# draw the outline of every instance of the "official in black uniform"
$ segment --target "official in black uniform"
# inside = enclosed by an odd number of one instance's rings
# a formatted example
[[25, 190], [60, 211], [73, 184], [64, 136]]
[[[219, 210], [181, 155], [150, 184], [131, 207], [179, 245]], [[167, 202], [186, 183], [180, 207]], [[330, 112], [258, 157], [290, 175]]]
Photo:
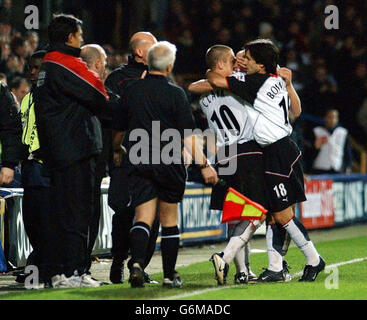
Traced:
[[[122, 98], [126, 90], [144, 75], [148, 72], [147, 59], [147, 53], [149, 49], [156, 41], [155, 37], [151, 34], [147, 32], [137, 32], [131, 37], [129, 45], [130, 54], [128, 64], [117, 68], [108, 76], [105, 83], [107, 88]], [[124, 260], [128, 259], [129, 245], [129, 233], [133, 223], [134, 213], [134, 209], [116, 207], [112, 206], [115, 212], [112, 219], [112, 247], [111, 251], [113, 256], [113, 261], [110, 272], [110, 281], [113, 283], [123, 283], [124, 279]], [[151, 232], [148, 253], [144, 268], [148, 265], [155, 250], [156, 240], [158, 236], [159, 228], [159, 220], [158, 216], [153, 225]], [[110, 171], [111, 180], [111, 184], [120, 183], [125, 183], [112, 168]], [[145, 274], [146, 282], [154, 282], [146, 272]], [[121, 132], [115, 131], [114, 135], [121, 135]], [[120, 197], [120, 192], [117, 192], [116, 197]], [[112, 163], [109, 167], [113, 167]], [[115, 154], [118, 158], [118, 153]]]
[[[119, 199], [115, 199], [121, 207], [135, 208], [135, 222], [130, 232], [131, 259], [129, 263], [131, 287], [144, 287], [143, 269], [145, 264], [150, 232], [158, 207], [162, 229], [162, 237], [161, 246], [164, 278], [163, 287], [181, 287], [182, 283], [179, 275], [175, 270], [179, 244], [179, 230], [177, 224], [178, 203], [182, 200], [185, 188], [186, 172], [182, 157], [182, 139], [195, 160], [202, 166], [202, 173], [206, 183], [216, 183], [218, 178], [214, 169], [207, 165], [207, 160], [200, 149], [195, 147], [195, 137], [184, 129], [193, 129], [194, 125], [186, 95], [183, 89], [168, 82], [167, 78], [172, 71], [175, 59], [176, 47], [168, 42], [162, 41], [152, 46], [148, 53], [149, 74], [128, 89], [122, 100], [122, 110], [115, 117], [115, 128], [125, 132], [124, 144], [128, 154], [122, 158], [123, 165], [118, 169], [126, 179]], [[168, 129], [172, 129], [172, 140], [162, 138], [162, 134]], [[121, 140], [114, 138], [114, 149], [120, 146]], [[171, 145], [180, 146], [170, 151], [164, 149]], [[142, 133], [140, 141], [136, 143], [136, 138]], [[114, 192], [114, 186], [110, 185], [110, 193]]]

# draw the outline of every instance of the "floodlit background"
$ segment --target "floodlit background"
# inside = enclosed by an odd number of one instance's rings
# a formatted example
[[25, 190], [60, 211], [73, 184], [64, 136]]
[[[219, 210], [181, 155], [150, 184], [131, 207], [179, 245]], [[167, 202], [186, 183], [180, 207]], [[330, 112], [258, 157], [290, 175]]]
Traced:
[[[301, 98], [303, 111], [301, 117], [293, 124], [294, 130], [292, 136], [302, 150], [308, 201], [297, 208], [297, 215], [310, 231], [311, 237], [327, 262], [333, 266], [347, 262], [346, 267], [340, 267], [340, 288], [348, 291], [328, 291], [325, 286], [327, 275], [323, 273], [317, 287], [305, 289], [295, 285], [294, 291], [279, 290], [278, 284], [268, 286], [268, 293], [260, 288], [263, 293], [249, 290], [241, 298], [254, 299], [290, 299], [294, 298], [337, 299], [366, 299], [366, 287], [359, 287], [362, 282], [367, 283], [365, 254], [367, 226], [367, 115], [367, 25], [364, 14], [367, 10], [367, 2], [363, 0], [344, 1], [298, 0], [113, 0], [109, 1], [91, 0], [0, 0], [0, 80], [11, 88], [19, 102], [31, 88], [25, 78], [27, 58], [36, 50], [47, 48], [47, 26], [54, 13], [70, 13], [83, 20], [84, 43], [97, 43], [103, 46], [108, 55], [106, 76], [117, 67], [127, 62], [129, 37], [136, 31], [150, 31], [160, 40], [167, 40], [175, 44], [178, 48], [173, 80], [185, 89], [189, 97], [197, 127], [203, 129], [208, 126], [205, 117], [198, 107], [198, 98], [187, 91], [188, 84], [205, 76], [205, 52], [213, 44], [224, 44], [233, 48], [234, 52], [240, 51], [245, 42], [259, 37], [271, 39], [281, 50], [280, 65], [292, 69], [294, 86]], [[184, 247], [179, 254], [178, 267], [187, 285], [188, 294], [201, 289], [215, 286], [212, 267], [207, 261], [211, 254], [224, 248], [226, 232], [225, 226], [220, 226], [220, 213], [211, 213], [207, 210], [211, 190], [196, 183], [200, 181], [194, 171], [189, 174], [191, 182], [180, 208], [181, 240]], [[324, 123], [323, 114], [329, 108], [339, 109], [340, 123], [349, 133], [352, 159], [351, 174], [316, 176], [312, 170], [314, 153], [312, 132], [313, 128]], [[15, 266], [23, 264], [30, 250], [22, 224], [21, 209], [21, 190], [7, 207], [13, 212], [9, 223], [12, 227], [9, 258]], [[107, 182], [102, 189], [103, 212], [95, 254], [108, 253], [111, 245], [111, 219], [113, 212], [107, 205]], [[258, 275], [267, 264], [263, 226], [253, 243], [253, 268]], [[137, 292], [132, 295], [126, 283], [122, 287], [112, 286], [111, 293], [105, 293], [110, 289], [102, 288], [95, 296], [82, 294], [76, 298], [121, 298], [143, 298]], [[303, 268], [303, 257], [292, 245], [288, 262], [295, 268], [290, 272], [296, 276]], [[30, 15], [24, 12], [29, 5], [36, 6], [39, 22], [39, 29], [25, 29], [25, 21]], [[110, 260], [106, 259], [94, 264], [93, 271], [97, 278], [108, 281]], [[10, 276], [0, 278], [0, 292], [12, 292], [14, 279]], [[160, 257], [158, 252], [149, 267], [153, 277], [160, 279]], [[170, 296], [150, 287], [145, 298]], [[336, 6], [335, 18], [330, 20], [330, 13], [324, 13], [327, 6]], [[216, 291], [202, 299], [226, 299]], [[50, 297], [72, 299], [72, 295]], [[45, 294], [41, 297], [33, 293], [33, 298], [47, 298]], [[199, 250], [190, 244], [202, 246]], [[115, 287], [119, 290], [111, 294]], [[240, 295], [232, 299], [241, 299]]]

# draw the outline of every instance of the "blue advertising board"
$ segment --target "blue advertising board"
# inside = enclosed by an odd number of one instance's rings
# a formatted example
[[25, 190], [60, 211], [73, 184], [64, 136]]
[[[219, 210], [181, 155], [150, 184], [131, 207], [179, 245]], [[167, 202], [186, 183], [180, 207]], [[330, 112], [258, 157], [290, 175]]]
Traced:
[[[200, 243], [207, 241], [218, 241], [226, 239], [227, 229], [226, 224], [221, 224], [221, 211], [209, 210], [211, 188], [195, 183], [188, 183], [183, 200], [179, 205], [179, 213], [178, 217], [181, 236], [181, 244]], [[351, 175], [326, 175], [310, 176], [309, 180], [332, 180], [332, 213], [334, 217], [334, 222], [332, 226], [340, 226], [363, 221], [367, 221], [367, 175], [353, 174]], [[8, 191], [14, 195], [7, 200], [7, 210], [11, 211], [8, 216], [9, 224], [6, 228], [1, 224], [3, 231], [8, 232], [9, 248], [7, 259], [15, 266], [24, 266], [27, 257], [32, 249], [25, 232], [22, 217], [22, 189], [13, 189]], [[102, 185], [100, 226], [93, 253], [96, 254], [109, 253], [112, 245], [111, 235], [113, 210], [108, 206], [107, 197], [108, 185]], [[319, 210], [322, 217], [323, 206], [309, 205], [303, 208], [304, 212], [302, 216], [302, 207], [297, 207], [297, 214], [301, 219], [308, 217], [316, 221], [312, 228], [319, 228], [324, 226], [318, 224], [316, 220], [319, 215], [315, 210]], [[322, 205], [324, 196], [322, 193], [319, 198]], [[265, 234], [265, 227], [263, 231], [259, 230], [259, 234]], [[157, 242], [159, 249], [160, 241], [160, 236]], [[312, 196], [316, 199], [317, 194], [313, 193]]]

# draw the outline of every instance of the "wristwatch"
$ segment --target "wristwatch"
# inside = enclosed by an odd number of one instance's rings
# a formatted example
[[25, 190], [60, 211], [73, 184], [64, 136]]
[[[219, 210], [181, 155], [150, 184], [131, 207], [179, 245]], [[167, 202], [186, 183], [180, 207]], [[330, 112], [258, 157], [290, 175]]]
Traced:
[[211, 166], [211, 164], [209, 160], [207, 158], [206, 161], [204, 164], [200, 165], [199, 164], [200, 169], [203, 169], [207, 167]]

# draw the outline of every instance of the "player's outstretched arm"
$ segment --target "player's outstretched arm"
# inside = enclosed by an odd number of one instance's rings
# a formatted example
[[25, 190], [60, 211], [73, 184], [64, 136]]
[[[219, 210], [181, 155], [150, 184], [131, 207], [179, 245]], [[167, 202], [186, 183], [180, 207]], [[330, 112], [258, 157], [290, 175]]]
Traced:
[[214, 169], [209, 163], [202, 150], [202, 146], [201, 139], [198, 139], [195, 135], [191, 135], [184, 138], [184, 145], [187, 152], [191, 155], [192, 159], [194, 159], [196, 164], [201, 168], [201, 173], [204, 179], [205, 183], [210, 183], [214, 185], [218, 182], [218, 178], [217, 173]]
[[188, 86], [188, 90], [193, 93], [196, 94], [201, 94], [209, 92], [213, 90], [213, 88], [209, 82], [208, 80], [203, 79], [192, 83]]
[[301, 107], [301, 103], [298, 95], [292, 84], [292, 72], [290, 69], [286, 68], [278, 68], [277, 71], [278, 75], [282, 77], [286, 83], [286, 85], [290, 100], [290, 117], [292, 120], [300, 116], [300, 115], [302, 111]]
[[228, 89], [228, 83], [226, 77], [223, 76], [209, 69], [206, 73], [206, 76], [209, 82], [213, 87], [224, 88]]

